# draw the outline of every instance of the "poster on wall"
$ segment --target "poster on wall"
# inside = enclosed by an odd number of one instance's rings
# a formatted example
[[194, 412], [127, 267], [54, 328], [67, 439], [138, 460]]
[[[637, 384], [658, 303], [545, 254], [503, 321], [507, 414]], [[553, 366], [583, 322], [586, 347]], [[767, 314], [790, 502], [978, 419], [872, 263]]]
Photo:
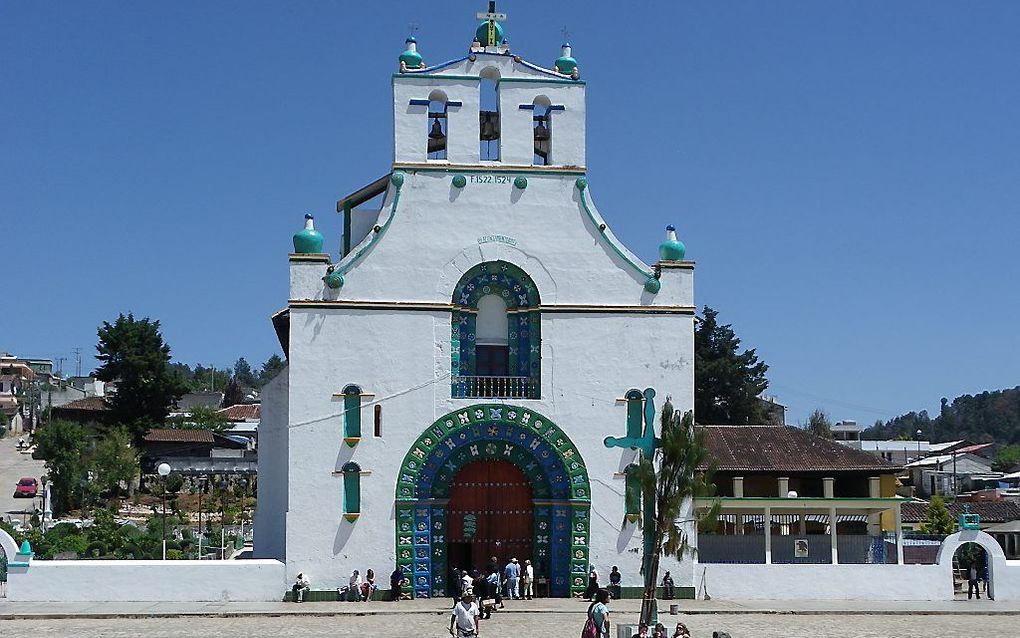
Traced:
[[796, 558], [807, 558], [809, 554], [809, 546], [807, 538], [799, 538], [795, 539], [794, 554]]
[[466, 513], [463, 518], [463, 530], [464, 538], [467, 540], [473, 539], [477, 530], [477, 519], [475, 515], [471, 513]]

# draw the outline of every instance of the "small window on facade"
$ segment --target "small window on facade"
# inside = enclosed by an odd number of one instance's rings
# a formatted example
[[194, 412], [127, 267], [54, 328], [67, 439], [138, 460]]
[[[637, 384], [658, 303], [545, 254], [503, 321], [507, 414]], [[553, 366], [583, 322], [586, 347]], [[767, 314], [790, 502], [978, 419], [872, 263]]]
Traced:
[[479, 84], [480, 110], [480, 139], [479, 156], [481, 161], [500, 161], [500, 120], [498, 91], [499, 75], [497, 70], [491, 67], [482, 71]]
[[427, 158], [431, 160], [447, 160], [448, 126], [447, 108], [448, 102], [446, 94], [441, 91], [434, 91], [429, 95], [427, 143]]
[[356, 463], [352, 462], [348, 462], [341, 469], [343, 480], [343, 510], [345, 518], [349, 521], [352, 522], [358, 518], [360, 514], [360, 489], [361, 467]]
[[534, 154], [533, 159], [533, 165], [548, 165], [552, 163], [551, 156], [552, 124], [550, 101], [542, 95], [534, 100], [532, 113], [533, 121]]
[[346, 443], [352, 447], [357, 444], [361, 437], [361, 387], [352, 384], [347, 386], [343, 389], [344, 413], [344, 439]]
[[374, 406], [374, 437], [382, 437], [382, 407], [379, 403]]

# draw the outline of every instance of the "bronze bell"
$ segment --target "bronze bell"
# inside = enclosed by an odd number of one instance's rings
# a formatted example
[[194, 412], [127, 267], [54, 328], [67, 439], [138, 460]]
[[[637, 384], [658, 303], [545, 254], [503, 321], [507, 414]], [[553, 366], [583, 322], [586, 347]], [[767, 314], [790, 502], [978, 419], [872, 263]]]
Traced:
[[537, 142], [542, 142], [550, 140], [550, 132], [543, 119], [539, 119], [537, 125], [534, 129], [534, 140]]
[[438, 117], [435, 117], [430, 132], [428, 135], [429, 139], [436, 140], [444, 140], [446, 136], [443, 132], [440, 122]]

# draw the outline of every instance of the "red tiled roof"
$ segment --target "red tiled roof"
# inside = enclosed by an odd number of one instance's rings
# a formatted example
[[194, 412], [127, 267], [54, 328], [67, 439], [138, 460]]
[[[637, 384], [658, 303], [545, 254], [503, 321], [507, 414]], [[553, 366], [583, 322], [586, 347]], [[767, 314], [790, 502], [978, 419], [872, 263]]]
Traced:
[[207, 443], [211, 444], [215, 442], [214, 434], [210, 431], [206, 430], [172, 429], [164, 429], [161, 428], [148, 430], [143, 441], [150, 442], [197, 443]]
[[261, 408], [261, 404], [237, 404], [218, 410], [218, 413], [224, 415], [229, 421], [255, 421], [260, 420]]
[[895, 472], [899, 467], [869, 453], [843, 445], [833, 440], [817, 436], [799, 428], [784, 426], [755, 425], [751, 426], [709, 426], [701, 426], [706, 434], [705, 440], [709, 459], [715, 462], [717, 471], [768, 472], [869, 471], [887, 473]]
[[74, 400], [55, 409], [79, 410], [102, 411], [107, 411], [109, 408], [103, 397], [95, 396]]
[[[980, 515], [981, 523], [1001, 523], [1020, 520], [1020, 504], [1013, 501], [1000, 500], [998, 501], [976, 501], [964, 503], [959, 501], [947, 504], [947, 508], [953, 519], [958, 519], [959, 515], [964, 512], [964, 505], [968, 505], [970, 513]], [[929, 502], [917, 501], [903, 503], [901, 507], [901, 517], [904, 522], [919, 522], [924, 520], [929, 506]]]

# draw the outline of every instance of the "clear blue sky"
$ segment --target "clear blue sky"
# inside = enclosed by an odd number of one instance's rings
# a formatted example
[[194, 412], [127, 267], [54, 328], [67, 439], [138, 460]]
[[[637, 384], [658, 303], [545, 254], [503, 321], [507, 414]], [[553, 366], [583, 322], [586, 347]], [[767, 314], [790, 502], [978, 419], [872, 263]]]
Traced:
[[[618, 3], [501, 1], [513, 50], [533, 62], [552, 65], [566, 25], [588, 88], [590, 182], [599, 206], [619, 236], [644, 259], [653, 260], [665, 223], [674, 223], [697, 265], [697, 303], [713, 306], [770, 365], [771, 393], [790, 406], [789, 422], [803, 421], [814, 406], [867, 423], [914, 409], [937, 409], [939, 398], [1020, 383], [1020, 81], [1020, 2], [737, 2]], [[334, 201], [386, 172], [391, 158], [390, 79], [412, 20], [427, 63], [441, 62], [464, 53], [484, 1], [462, 2], [4, 2], [0, 9], [0, 215], [4, 268], [0, 347], [24, 356], [66, 357], [75, 346], [93, 354], [98, 324], [122, 311], [159, 318], [177, 360], [226, 366], [242, 355], [257, 363], [279, 349], [268, 316], [286, 304], [289, 239], [306, 212], [313, 212], [334, 253], [341, 227]]]

